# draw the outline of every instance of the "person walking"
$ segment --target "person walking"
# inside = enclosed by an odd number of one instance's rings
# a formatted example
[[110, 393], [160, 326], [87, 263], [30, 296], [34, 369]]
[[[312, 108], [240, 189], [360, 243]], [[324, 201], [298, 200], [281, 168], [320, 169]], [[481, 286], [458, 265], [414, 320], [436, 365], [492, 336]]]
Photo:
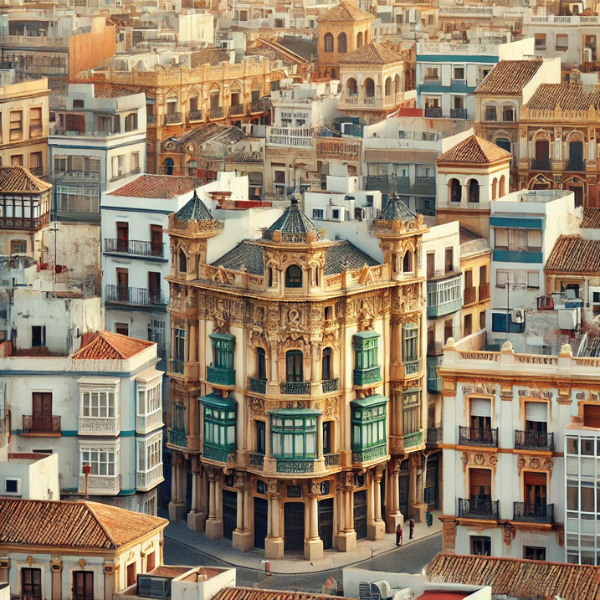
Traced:
[[398, 523], [396, 531], [396, 546], [398, 547], [402, 545], [403, 537], [402, 525]]
[[409, 522], [409, 539], [413, 539], [413, 533], [414, 531], [415, 523], [414, 519], [411, 518]]

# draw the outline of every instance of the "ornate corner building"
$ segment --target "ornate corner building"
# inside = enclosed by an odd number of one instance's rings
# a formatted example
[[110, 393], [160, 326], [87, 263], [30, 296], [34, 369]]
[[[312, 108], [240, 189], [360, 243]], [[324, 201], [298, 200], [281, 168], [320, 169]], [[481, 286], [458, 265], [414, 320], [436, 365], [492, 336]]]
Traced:
[[[425, 447], [422, 402], [424, 371], [425, 278], [421, 266], [421, 237], [427, 230], [422, 216], [410, 212], [398, 199], [392, 199], [371, 226], [370, 236], [378, 238], [382, 260], [377, 260], [346, 240], [332, 241], [305, 216], [294, 201], [258, 240], [244, 240], [232, 247], [227, 224], [215, 219], [197, 196], [169, 218], [172, 358], [167, 369], [172, 382], [172, 411], [168, 443], [173, 455], [171, 519], [187, 518], [188, 525], [212, 538], [230, 538], [236, 549], [262, 548], [270, 559], [299, 553], [310, 559], [322, 557], [325, 550], [353, 551], [361, 537], [377, 541], [403, 521], [406, 511], [418, 519], [423, 513], [421, 457]], [[209, 265], [207, 257], [221, 256]]]

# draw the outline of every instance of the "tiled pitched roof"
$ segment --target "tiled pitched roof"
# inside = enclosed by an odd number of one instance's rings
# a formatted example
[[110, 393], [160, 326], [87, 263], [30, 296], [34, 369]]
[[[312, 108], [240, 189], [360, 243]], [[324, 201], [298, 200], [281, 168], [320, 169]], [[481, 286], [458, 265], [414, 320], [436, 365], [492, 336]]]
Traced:
[[124, 359], [128, 359], [149, 347], [154, 343], [106, 331], [101, 331], [96, 334], [88, 344], [81, 348], [71, 356], [74, 359], [85, 359], [102, 360], [115, 359], [119, 360]]
[[264, 275], [264, 248], [251, 240], [244, 240], [220, 258], [211, 264], [216, 267], [221, 266], [226, 269], [231, 270], [245, 270], [247, 273], [255, 275]]
[[193, 196], [180, 210], [175, 213], [175, 218], [179, 220], [185, 221], [213, 220], [213, 217], [204, 203], [197, 195], [196, 190], [194, 190]]
[[204, 48], [191, 53], [191, 68], [195, 68], [201, 65], [210, 64], [218, 64], [225, 61], [229, 62], [229, 53], [220, 48]]
[[537, 599], [560, 597], [566, 600], [587, 600], [600, 597], [600, 567], [507, 558], [460, 555], [438, 554], [425, 568], [426, 579], [433, 583], [454, 583], [492, 586], [492, 595]]
[[[213, 600], [331, 600], [335, 597], [323, 594], [288, 591], [285, 592], [252, 588], [236, 587], [231, 587], [220, 590], [213, 598]], [[349, 599], [341, 597], [341, 600], [347, 600]]]
[[113, 196], [162, 199], [172, 199], [174, 196], [188, 193], [204, 185], [204, 181], [200, 178], [190, 177], [162, 175], [153, 175], [145, 174], [138, 177], [134, 180], [108, 193], [108, 195]]
[[456, 145], [452, 148], [438, 157], [437, 163], [491, 164], [503, 160], [509, 160], [512, 155], [505, 150], [475, 135], [472, 135]]
[[243, 131], [237, 127], [224, 125], [216, 123], [211, 123], [204, 126], [197, 127], [187, 132], [175, 140], [181, 144], [191, 142], [199, 145], [211, 140], [223, 143], [235, 143], [245, 137]]
[[52, 185], [39, 179], [30, 173], [29, 169], [19, 166], [0, 166], [0, 191], [4, 193], [36, 192], [40, 193], [51, 189]]
[[503, 60], [496, 64], [489, 74], [485, 78], [475, 91], [476, 94], [493, 95], [521, 95], [524, 86], [534, 77], [544, 61], [535, 59], [537, 60]]
[[28, 546], [62, 547], [96, 549], [116, 549], [152, 532], [163, 528], [169, 523], [164, 519], [146, 515], [99, 503], [87, 501], [48, 501], [0, 498], [0, 544], [16, 544]]
[[588, 240], [576, 235], [560, 236], [556, 242], [552, 251], [545, 265], [545, 271], [552, 271], [582, 273], [600, 273], [600, 240]]
[[336, 5], [322, 14], [317, 19], [318, 22], [357, 22], [361, 21], [372, 20], [375, 18], [373, 14], [365, 11], [348, 1], [343, 0]]
[[263, 237], [272, 241], [274, 232], [279, 231], [282, 233], [283, 241], [288, 241], [285, 236], [292, 236], [295, 234], [305, 234], [311, 232], [315, 234], [317, 240], [321, 241], [325, 239], [323, 232], [300, 210], [297, 202], [293, 202], [287, 207], [282, 216], [278, 219], [269, 227], [263, 232]]
[[357, 269], [362, 268], [365, 264], [370, 267], [378, 265], [380, 263], [348, 241], [344, 241], [334, 242], [325, 249], [325, 275], [333, 275], [341, 273], [346, 269]]
[[400, 62], [404, 61], [403, 56], [375, 42], [370, 42], [361, 46], [352, 52], [339, 59], [338, 63], [349, 64], [387, 64]]
[[581, 84], [564, 84], [544, 84], [540, 85], [526, 105], [531, 110], [554, 110], [559, 107], [563, 110], [589, 110], [591, 105], [596, 109], [600, 109], [600, 89], [584, 89]]
[[583, 218], [582, 222], [580, 226], [582, 228], [596, 229], [600, 229], [600, 208], [592, 207], [583, 207]]
[[397, 221], [395, 220], [404, 221], [416, 219], [416, 214], [412, 212], [408, 206], [403, 202], [399, 196], [393, 196], [388, 202], [382, 211], [379, 217], [379, 220], [390, 221]]

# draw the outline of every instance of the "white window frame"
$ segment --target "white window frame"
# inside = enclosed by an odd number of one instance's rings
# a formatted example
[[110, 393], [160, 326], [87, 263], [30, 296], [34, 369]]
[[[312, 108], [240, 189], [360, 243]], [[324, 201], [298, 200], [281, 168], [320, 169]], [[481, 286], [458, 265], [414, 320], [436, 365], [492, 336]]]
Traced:
[[[119, 444], [100, 445], [91, 443], [93, 444], [84, 444], [80, 445], [80, 473], [84, 474], [83, 467], [86, 463], [91, 466], [90, 476], [107, 477], [117, 477], [119, 474]], [[106, 464], [106, 473], [102, 473], [101, 465]], [[98, 455], [95, 463], [92, 459], [94, 454]], [[88, 454], [87, 461], [85, 457], [86, 452]], [[104, 454], [108, 455], [105, 457], [101, 456]], [[109, 459], [112, 454], [112, 461]], [[95, 469], [94, 464], [97, 464]]]
[[[80, 416], [85, 418], [98, 419], [113, 419], [117, 418], [118, 412], [118, 386], [112, 386], [108, 387], [100, 386], [86, 386], [80, 388]], [[88, 415], [85, 412], [85, 395], [90, 394], [90, 410], [92, 406], [91, 402], [93, 394], [107, 394], [106, 411], [105, 415], [100, 415], [100, 404], [98, 404], [98, 414], [96, 415], [91, 414], [91, 409]], [[113, 414], [109, 414], [110, 404], [108, 400], [111, 394], [113, 399], [112, 404]]]
[[147, 438], [137, 440], [136, 449], [136, 463], [137, 471], [146, 473], [159, 466], [163, 463], [162, 450], [162, 431], [160, 431]]
[[[136, 382], [137, 392], [137, 416], [142, 416], [146, 417], [162, 410], [162, 378], [159, 377], [151, 381], [145, 382]], [[153, 405], [152, 410], [148, 410], [149, 406], [149, 398], [151, 394], [153, 398]]]

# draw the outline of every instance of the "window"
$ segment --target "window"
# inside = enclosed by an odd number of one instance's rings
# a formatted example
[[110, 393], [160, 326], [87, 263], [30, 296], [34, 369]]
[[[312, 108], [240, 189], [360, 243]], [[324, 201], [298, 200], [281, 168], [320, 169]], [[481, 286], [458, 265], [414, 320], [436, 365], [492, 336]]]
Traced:
[[179, 272], [185, 274], [187, 271], [187, 258], [185, 252], [181, 249], [178, 254], [179, 262]]
[[566, 34], [557, 34], [556, 37], [556, 50], [565, 51], [568, 49], [568, 35]]
[[185, 338], [185, 329], [178, 328], [174, 328], [174, 336], [173, 359], [180, 361], [184, 361], [186, 353], [185, 351], [186, 347]]
[[325, 381], [332, 379], [332, 349], [330, 347], [323, 349], [322, 364], [322, 380]]
[[274, 183], [279, 184], [285, 184], [285, 171], [274, 171]]
[[332, 421], [324, 421], [323, 424], [323, 454], [330, 454], [332, 451]]
[[126, 132], [130, 132], [136, 130], [138, 127], [138, 122], [137, 124], [138, 118], [137, 113], [133, 113], [128, 115], [125, 117], [125, 130]]
[[32, 326], [32, 347], [42, 347], [46, 346], [46, 326]]
[[272, 451], [275, 458], [306, 459], [315, 458], [317, 454], [317, 411], [306, 409], [290, 409], [282, 413], [275, 412], [271, 414]]
[[324, 37], [324, 50], [326, 53], [330, 53], [334, 52], [334, 39], [332, 34], [331, 33], [327, 33]]
[[15, 155], [11, 155], [11, 166], [23, 166], [23, 154], [19, 154]]
[[353, 340], [355, 351], [355, 369], [362, 370], [370, 369], [378, 365], [378, 340], [379, 334], [373, 331], [365, 331], [354, 335]]
[[256, 453], [264, 455], [266, 452], [266, 425], [264, 421], [255, 421], [256, 442], [255, 446], [256, 450]]
[[546, 561], [546, 549], [542, 547], [523, 546], [523, 558], [527, 560], [531, 560]]
[[262, 381], [267, 381], [267, 374], [266, 353], [264, 348], [258, 347], [256, 350], [256, 358], [257, 362], [256, 369], [256, 378]]
[[304, 382], [303, 369], [303, 353], [298, 350], [291, 350], [286, 353], [286, 382]]
[[136, 583], [136, 566], [135, 562], [131, 563], [131, 564], [127, 565], [127, 587], [128, 587]]
[[384, 396], [374, 395], [363, 399], [350, 401], [352, 412], [352, 435], [351, 444], [353, 452], [360, 452], [369, 448], [386, 445], [386, 410], [387, 400]]
[[496, 121], [496, 107], [485, 107], [485, 121]]
[[420, 420], [420, 392], [417, 390], [411, 390], [410, 392], [404, 393], [402, 397], [403, 407], [403, 429], [404, 435], [414, 433], [421, 430], [422, 428]]
[[367, 195], [366, 198], [366, 206], [369, 207], [373, 207], [374, 203], [374, 196], [372, 195]]
[[41, 569], [35, 568], [21, 568], [21, 595], [23, 599], [30, 600], [41, 600], [42, 598]]
[[546, 34], [542, 33], [536, 33], [535, 36], [535, 49], [540, 50], [545, 49], [546, 47]]
[[173, 430], [185, 434], [186, 430], [186, 410], [185, 406], [178, 405], [174, 405], [173, 420]]
[[25, 254], [27, 251], [27, 240], [11, 240], [11, 254]]
[[[146, 573], [150, 573], [155, 567], [155, 563], [156, 559], [155, 557], [156, 553], [152, 552], [147, 555], [146, 560]], [[148, 514], [150, 514], [154, 515], [154, 511]]]
[[23, 111], [10, 111], [10, 129], [9, 134], [10, 138], [10, 142], [16, 141], [20, 141], [22, 139], [23, 129]]
[[426, 67], [425, 69], [425, 73], [424, 77], [425, 81], [432, 80], [439, 80], [439, 68], [437, 67]]
[[42, 173], [43, 164], [42, 153], [40, 152], [31, 152], [29, 158], [29, 167], [32, 172], [37, 175], [41, 175]]
[[491, 556], [491, 538], [482, 536], [471, 536], [471, 555], [487, 556]]
[[34, 138], [37, 137], [41, 137], [43, 132], [42, 121], [42, 108], [30, 108], [30, 137]]
[[371, 98], [375, 96], [375, 84], [373, 79], [368, 77], [365, 81], [364, 85], [365, 95], [366, 97]]
[[285, 284], [287, 288], [302, 288], [302, 271], [300, 267], [296, 265], [290, 265], [286, 271], [285, 278]]
[[5, 494], [16, 495], [20, 495], [21, 491], [21, 478], [5, 478], [4, 492]]
[[131, 172], [139, 172], [140, 170], [140, 153], [138, 152], [133, 152], [131, 155]]
[[341, 33], [338, 37], [338, 53], [346, 53], [347, 51], [347, 37], [345, 33]]
[[[515, 120], [514, 117], [514, 109], [511, 107], [503, 107], [502, 112], [503, 117], [503, 121], [508, 122], [512, 122]], [[509, 152], [510, 150], [510, 146], [508, 150]]]
[[115, 330], [117, 334], [128, 336], [129, 334], [129, 325], [126, 323], [116, 323], [115, 326]]
[[212, 343], [213, 353], [213, 366], [218, 369], [233, 369], [233, 363], [235, 343], [235, 338], [232, 334], [214, 333], [209, 335]]
[[541, 230], [527, 230], [527, 250], [529, 251], [542, 252], [542, 234]]
[[323, 209], [313, 209], [313, 219], [315, 219], [322, 220], [324, 217], [324, 213]]
[[143, 385], [138, 391], [138, 415], [148, 415], [156, 412], [162, 410], [162, 383], [160, 379], [148, 389]]
[[84, 108], [84, 100], [79, 99], [75, 99], [74, 101], [73, 99], [73, 107], [74, 109], [79, 108]]
[[465, 78], [465, 71], [464, 67], [455, 67], [454, 70], [454, 75], [453, 79], [458, 80], [464, 80]]
[[491, 429], [491, 400], [484, 398], [472, 398], [470, 401], [470, 427], [476, 429]]
[[528, 288], [539, 289], [540, 285], [539, 284], [539, 272], [528, 272], [527, 275], [527, 286]]
[[409, 323], [403, 326], [403, 358], [405, 363], [415, 361], [419, 359], [419, 354], [418, 333], [419, 329], [417, 323]]
[[105, 476], [114, 476], [117, 474], [116, 461], [117, 451], [113, 448], [82, 448], [81, 455], [82, 465], [88, 465], [91, 467], [90, 474], [92, 475]]
[[98, 131], [100, 134], [107, 135], [111, 133], [112, 119], [107, 116], [98, 116], [97, 120], [98, 126]]
[[235, 452], [236, 444], [237, 402], [231, 397], [225, 398], [213, 394], [200, 398], [204, 408], [204, 456], [227, 462], [226, 454]]
[[454, 248], [450, 247], [445, 249], [445, 272], [446, 274], [452, 272], [454, 269], [453, 253], [453, 249]]
[[94, 600], [94, 587], [93, 572], [89, 571], [73, 571], [73, 591], [72, 600]]
[[142, 439], [137, 441], [137, 470], [140, 472], [147, 472], [162, 464], [162, 432], [146, 440]]
[[494, 228], [494, 232], [495, 248], [500, 249], [508, 249], [509, 245], [509, 230], [502, 228]]
[[82, 416], [94, 418], [113, 418], [116, 416], [115, 409], [115, 391], [100, 391], [86, 390], [82, 392]]
[[332, 219], [337, 220], [340, 218], [340, 210], [338, 209], [333, 209], [332, 212]]

